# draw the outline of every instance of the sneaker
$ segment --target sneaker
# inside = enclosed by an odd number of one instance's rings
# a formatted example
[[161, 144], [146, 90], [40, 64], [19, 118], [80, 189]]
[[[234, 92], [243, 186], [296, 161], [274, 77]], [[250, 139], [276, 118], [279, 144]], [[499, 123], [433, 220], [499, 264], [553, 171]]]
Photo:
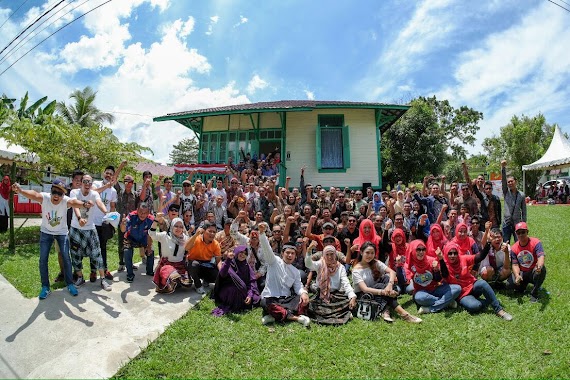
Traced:
[[431, 313], [430, 309], [428, 307], [422, 306], [418, 309], [418, 314], [427, 314]]
[[77, 279], [74, 284], [76, 287], [83, 286], [81, 285], [85, 284], [85, 282], [84, 278], [82, 276], [78, 276]]
[[310, 323], [310, 318], [304, 315], [300, 315], [297, 320], [297, 321], [305, 327], [309, 327]]
[[126, 268], [125, 265], [119, 265], [117, 270], [118, 272], [122, 272], [125, 271]]
[[202, 287], [196, 288], [196, 292], [199, 294], [205, 294], [205, 290], [203, 286], [200, 286]]
[[78, 291], [74, 284], [70, 284], [66, 286], [69, 292], [72, 296], [76, 296], [78, 295]]
[[531, 294], [530, 297], [530, 301], [531, 303], [535, 303], [539, 302], [539, 298], [538, 297]]
[[275, 322], [275, 318], [273, 316], [269, 315], [266, 315], [262, 317], [262, 324], [265, 325]]
[[127, 283], [132, 283], [134, 281], [134, 277], [136, 276], [132, 275], [134, 276], [127, 276]]
[[61, 272], [59, 272], [59, 273], [54, 280], [54, 282], [63, 282], [65, 278], [64, 279], [64, 274]]
[[105, 279], [112, 281], [113, 281], [114, 278], [112, 274], [107, 270], [105, 272]]
[[108, 283], [106, 279], [101, 279], [101, 286], [104, 290], [109, 291], [113, 290], [112, 289], [111, 285]]
[[39, 295], [39, 299], [42, 300], [47, 298], [51, 292], [50, 288], [46, 286], [43, 286], [41, 290]]
[[407, 322], [412, 323], [421, 323], [422, 321], [423, 320], [419, 318], [408, 313], [407, 314], [402, 316], [403, 317], [401, 318]]
[[503, 319], [507, 321], [511, 321], [513, 319], [512, 315], [511, 315], [504, 310], [502, 310], [498, 312], [497, 315], [498, 316]]
[[91, 272], [90, 275], [90, 282], [92, 282], [92, 283], [96, 281], [97, 277], [97, 274], [95, 272]]
[[458, 305], [456, 301], [455, 300], [451, 302], [448, 306], [449, 309], [457, 309]]

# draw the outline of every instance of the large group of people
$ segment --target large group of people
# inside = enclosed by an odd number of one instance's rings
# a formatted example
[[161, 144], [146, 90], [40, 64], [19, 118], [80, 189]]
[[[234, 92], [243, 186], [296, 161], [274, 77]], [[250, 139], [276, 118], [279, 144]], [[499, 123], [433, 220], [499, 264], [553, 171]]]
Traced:
[[[392, 311], [406, 322], [421, 323], [421, 319], [407, 311], [398, 303], [398, 296], [411, 293], [419, 314], [434, 313], [461, 305], [468, 313], [477, 313], [490, 306], [495, 314], [507, 321], [512, 319], [497, 299], [494, 288], [504, 286], [523, 293], [531, 284], [530, 301], [536, 302], [546, 275], [545, 256], [541, 241], [528, 235], [525, 195], [517, 189], [516, 179], [506, 174], [506, 161], [502, 161], [503, 201], [492, 193], [492, 184], [481, 175], [472, 181], [464, 164], [465, 183], [452, 182], [448, 190], [443, 175], [439, 184], [432, 175], [425, 177], [422, 190], [399, 183], [389, 191], [329, 188], [309, 183], [302, 167], [299, 187], [290, 186], [291, 178], [287, 176], [284, 187], [278, 187], [274, 176], [251, 171], [247, 165], [229, 166], [224, 176], [202, 181], [191, 174], [178, 191], [173, 190], [172, 178], [159, 177], [153, 184], [152, 173], [143, 172], [143, 186], [135, 193], [132, 175], [123, 176], [124, 186], [119, 186], [118, 179], [127, 162], [105, 168], [103, 181], [93, 182], [91, 175], [79, 171], [73, 174], [70, 190], [58, 180], [52, 184], [51, 193], [40, 193], [12, 185], [14, 191], [42, 204], [42, 222], [40, 244], [41, 300], [51, 293], [46, 261], [53, 241], [57, 241], [61, 270], [56, 281], [65, 281], [72, 296], [85, 281], [82, 265], [83, 258], [90, 258], [90, 281], [95, 282], [99, 273], [101, 288], [111, 291], [113, 277], [107, 265], [107, 243], [115, 233], [111, 226], [103, 222], [105, 213], [116, 211], [122, 216], [117, 230], [119, 263], [118, 272], [126, 271], [126, 282], [135, 282], [134, 251], [137, 247], [147, 275], [151, 276], [158, 293], [173, 293], [178, 287], [192, 288], [203, 295], [212, 284], [211, 295], [217, 306], [211, 313], [218, 316], [259, 307], [263, 309], [262, 323], [296, 321], [307, 327], [312, 321], [323, 324], [345, 324], [356, 315], [363, 297], [376, 303], [378, 318], [393, 323]], [[157, 243], [159, 260], [156, 265], [153, 241]]]

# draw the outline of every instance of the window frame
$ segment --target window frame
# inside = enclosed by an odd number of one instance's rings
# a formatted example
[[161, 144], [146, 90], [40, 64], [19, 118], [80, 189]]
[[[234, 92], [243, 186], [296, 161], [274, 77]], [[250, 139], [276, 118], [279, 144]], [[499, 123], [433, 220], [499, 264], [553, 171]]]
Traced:
[[[320, 114], [318, 117], [318, 123], [316, 129], [316, 166], [319, 173], [345, 173], [350, 166], [350, 149], [349, 130], [349, 126], [344, 124], [344, 114]], [[326, 129], [338, 129], [342, 130], [343, 168], [322, 168], [322, 161], [321, 138], [321, 132]], [[331, 117], [342, 117], [342, 125], [335, 126], [321, 125], [325, 120], [323, 119]]]

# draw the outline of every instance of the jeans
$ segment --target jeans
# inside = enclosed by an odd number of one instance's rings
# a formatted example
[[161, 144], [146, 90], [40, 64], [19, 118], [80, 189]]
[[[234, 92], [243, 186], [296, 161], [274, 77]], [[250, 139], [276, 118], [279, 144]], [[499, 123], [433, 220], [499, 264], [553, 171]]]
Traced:
[[451, 285], [447, 284], [442, 284], [430, 292], [423, 290], [417, 291], [414, 297], [415, 301], [418, 305], [428, 307], [432, 313], [440, 311], [444, 309], [458, 297], [461, 292], [461, 286], [454, 284]]
[[406, 275], [403, 267], [397, 267], [396, 270], [397, 281], [400, 294], [412, 294], [414, 289], [413, 286], [413, 282], [411, 282], [407, 283]]
[[48, 268], [48, 260], [50, 251], [54, 241], [57, 240], [61, 253], [63, 264], [63, 270], [66, 284], [72, 284], [72, 266], [69, 254], [69, 240], [68, 235], [53, 235], [42, 232], [40, 234], [40, 251], [39, 266], [41, 282], [42, 286], [50, 287], [50, 284]]
[[[495, 313], [499, 312], [503, 309], [498, 301], [494, 292], [490, 285], [484, 280], [480, 279], [475, 282], [471, 291], [468, 295], [460, 299], [459, 304], [470, 313], [476, 313], [491, 305]], [[478, 299], [482, 295], [485, 299], [483, 300]]]
[[503, 233], [503, 241], [509, 243], [510, 243], [510, 239], [512, 235], [514, 239], [514, 243], [518, 241], [518, 238], [514, 230], [514, 226], [509, 224], [504, 224], [502, 229]]
[[[127, 273], [127, 277], [134, 278], [133, 263], [133, 258], [134, 250], [131, 246], [130, 248], [124, 248], [124, 259]], [[147, 256], [146, 267], [146, 274], [149, 275], [153, 273], [154, 261], [154, 256]]]

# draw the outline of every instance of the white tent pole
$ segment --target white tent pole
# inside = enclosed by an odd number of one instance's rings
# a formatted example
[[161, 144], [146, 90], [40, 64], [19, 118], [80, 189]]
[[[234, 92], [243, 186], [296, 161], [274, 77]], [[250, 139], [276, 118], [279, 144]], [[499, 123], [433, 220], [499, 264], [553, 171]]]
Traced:
[[524, 192], [526, 196], [526, 171], [523, 170], [523, 194]]

